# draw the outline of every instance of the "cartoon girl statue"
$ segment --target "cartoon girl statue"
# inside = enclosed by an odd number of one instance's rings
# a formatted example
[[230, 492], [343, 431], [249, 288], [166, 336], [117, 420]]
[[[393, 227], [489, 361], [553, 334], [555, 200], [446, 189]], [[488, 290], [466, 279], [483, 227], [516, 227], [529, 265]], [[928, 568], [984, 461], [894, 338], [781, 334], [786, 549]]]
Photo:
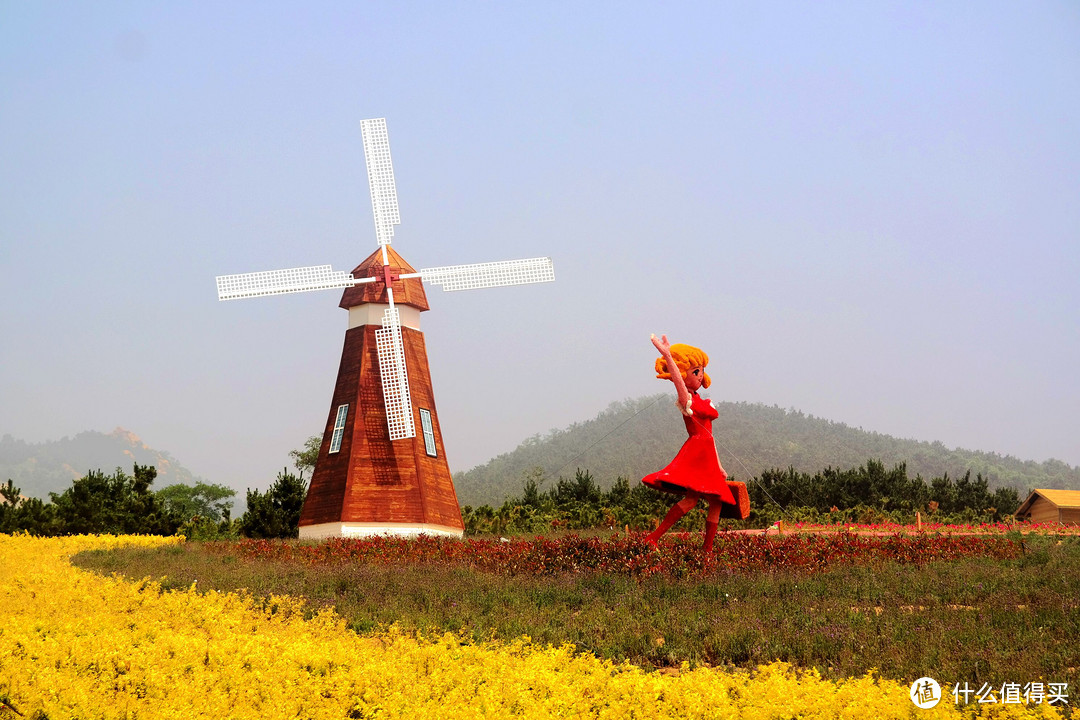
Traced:
[[682, 499], [673, 505], [657, 528], [645, 538], [655, 548], [660, 537], [703, 498], [709, 503], [703, 550], [709, 552], [712, 548], [723, 503], [737, 504], [726, 481], [727, 475], [720, 463], [712, 435], [711, 422], [719, 416], [709, 400], [701, 398], [696, 392], [701, 388], [708, 388], [711, 381], [705, 370], [709, 357], [699, 348], [683, 344], [670, 345], [666, 337], [652, 335], [651, 340], [662, 356], [656, 360], [657, 378], [671, 380], [675, 386], [680, 410], [689, 436], [676, 456], [664, 469], [643, 478], [642, 482], [656, 489], [683, 495]]

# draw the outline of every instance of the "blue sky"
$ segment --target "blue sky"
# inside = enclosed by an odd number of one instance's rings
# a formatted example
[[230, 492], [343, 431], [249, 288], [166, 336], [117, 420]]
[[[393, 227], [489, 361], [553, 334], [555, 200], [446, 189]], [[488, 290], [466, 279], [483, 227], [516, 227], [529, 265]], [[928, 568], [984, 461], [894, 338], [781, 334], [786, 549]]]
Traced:
[[466, 470], [538, 433], [592, 417], [613, 401], [670, 389], [652, 377], [652, 331], [703, 347], [712, 357], [713, 398], [780, 405], [882, 433], [1034, 459], [1080, 464], [1080, 8], [1072, 2], [816, 3], [0, 3], [0, 431], [33, 442], [122, 425], [206, 479], [238, 487], [266, 487], [294, 449], [325, 424], [346, 321], [336, 291], [218, 303], [215, 275], [321, 264], [349, 270], [375, 249], [359, 122], [368, 116], [388, 119], [402, 218], [393, 246], [416, 267], [551, 255], [557, 283], [459, 294], [431, 290], [423, 324], [451, 469]]

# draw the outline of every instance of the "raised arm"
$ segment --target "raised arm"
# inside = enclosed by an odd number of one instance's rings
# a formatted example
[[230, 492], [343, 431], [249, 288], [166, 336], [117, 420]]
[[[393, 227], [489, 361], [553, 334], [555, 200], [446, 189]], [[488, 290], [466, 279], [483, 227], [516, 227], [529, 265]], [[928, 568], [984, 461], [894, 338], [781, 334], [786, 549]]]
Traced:
[[675, 386], [677, 394], [677, 404], [684, 415], [691, 415], [692, 411], [690, 410], [691, 396], [682, 377], [681, 373], [670, 352], [670, 344], [664, 334], [659, 339], [653, 334], [651, 340], [655, 347], [665, 359], [671, 379]]

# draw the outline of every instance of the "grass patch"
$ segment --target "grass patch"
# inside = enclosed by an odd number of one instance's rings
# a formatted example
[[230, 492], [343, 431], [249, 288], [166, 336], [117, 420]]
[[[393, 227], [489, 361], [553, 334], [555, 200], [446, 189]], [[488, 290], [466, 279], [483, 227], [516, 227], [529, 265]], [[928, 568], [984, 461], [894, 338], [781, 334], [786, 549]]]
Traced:
[[453, 632], [471, 640], [509, 639], [524, 635], [546, 644], [573, 643], [580, 651], [656, 669], [683, 664], [749, 668], [778, 659], [818, 670], [827, 678], [840, 679], [877, 670], [882, 676], [907, 681], [926, 675], [951, 683], [1068, 682], [1072, 691], [1080, 687], [1080, 538], [1026, 537], [1026, 554], [1013, 559], [969, 558], [916, 565], [892, 562], [831, 566], [822, 572], [791, 570], [700, 578], [644, 578], [591, 571], [544, 576], [491, 574], [468, 568], [421, 564], [378, 565], [349, 562], [320, 564], [239, 557], [197, 542], [155, 549], [137, 548], [85, 552], [74, 557], [73, 564], [99, 573], [160, 580], [164, 589], [190, 587], [196, 580], [199, 590], [246, 591], [257, 597], [281, 594], [306, 597], [312, 610], [332, 606], [357, 633], [377, 632], [392, 624], [414, 632]]

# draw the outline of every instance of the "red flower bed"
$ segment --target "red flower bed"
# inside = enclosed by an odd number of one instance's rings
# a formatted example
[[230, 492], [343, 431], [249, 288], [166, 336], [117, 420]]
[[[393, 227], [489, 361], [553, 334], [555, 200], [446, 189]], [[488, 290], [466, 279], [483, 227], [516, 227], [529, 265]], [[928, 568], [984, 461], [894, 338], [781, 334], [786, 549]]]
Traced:
[[416, 539], [388, 537], [333, 539], [317, 544], [275, 540], [253, 540], [212, 544], [213, 551], [249, 559], [312, 563], [353, 563], [386, 565], [427, 564], [466, 567], [492, 573], [546, 575], [569, 572], [596, 571], [641, 576], [682, 576], [797, 569], [819, 571], [836, 564], [891, 562], [917, 564], [970, 557], [1012, 558], [1022, 554], [1021, 545], [1006, 537], [923, 535], [864, 536], [847, 533], [771, 537], [723, 533], [717, 536], [713, 554], [702, 554], [699, 534], [672, 534], [655, 550], [645, 543], [641, 534], [618, 535], [607, 538], [571, 536], [504, 541], [468, 539], [456, 540], [422, 536]]

